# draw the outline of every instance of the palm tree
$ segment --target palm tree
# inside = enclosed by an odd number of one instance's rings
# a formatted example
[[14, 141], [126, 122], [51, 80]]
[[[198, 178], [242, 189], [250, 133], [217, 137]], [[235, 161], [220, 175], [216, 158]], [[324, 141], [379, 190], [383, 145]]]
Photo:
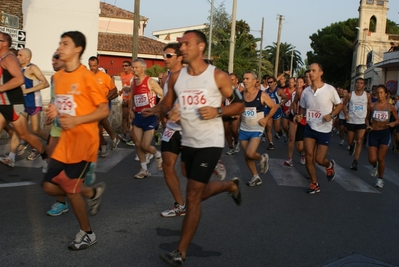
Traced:
[[[304, 65], [304, 64], [301, 58], [301, 53], [297, 50], [295, 50], [293, 46], [291, 44], [285, 43], [281, 43], [280, 46], [280, 54], [278, 68], [278, 73], [282, 73], [285, 71], [290, 70], [291, 57], [293, 54], [293, 72], [294, 72], [300, 68], [300, 66]], [[277, 44], [273, 42], [273, 45], [268, 45], [270, 46], [265, 47], [265, 54], [264, 58], [270, 61], [274, 66], [276, 61], [276, 58]]]

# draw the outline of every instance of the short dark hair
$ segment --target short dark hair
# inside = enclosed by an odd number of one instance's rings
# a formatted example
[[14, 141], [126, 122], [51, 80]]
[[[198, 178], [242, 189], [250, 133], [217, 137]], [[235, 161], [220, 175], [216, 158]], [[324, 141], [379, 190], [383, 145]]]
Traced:
[[204, 51], [206, 49], [208, 45], [206, 36], [205, 35], [202, 31], [198, 30], [189, 30], [184, 32], [184, 36], [185, 34], [194, 33], [196, 35], [198, 43], [202, 43], [201, 42], [205, 43]]
[[380, 88], [384, 89], [385, 93], [388, 94], [388, 90], [386, 86], [382, 84], [379, 84], [376, 89], [378, 90], [378, 88]]
[[9, 34], [4, 32], [0, 32], [0, 34], [2, 34], [5, 39], [6, 43], [7, 41], [8, 47], [9, 48], [10, 48], [12, 44], [12, 40], [10, 35]]
[[131, 62], [127, 60], [125, 60], [125, 62], [124, 60], [122, 64], [129, 64], [127, 65], [131, 66]]
[[360, 77], [356, 79], [356, 82], [360, 80], [362, 80], [365, 84], [365, 79]]
[[262, 76], [262, 78], [263, 80], [268, 79], [269, 75], [266, 74]]
[[96, 61], [96, 63], [99, 63], [99, 61], [98, 57], [94, 56], [91, 56], [89, 59], [89, 61]]
[[268, 79], [273, 79], [274, 83], [275, 82], [277, 81], [275, 77], [273, 76], [269, 76]]
[[82, 47], [82, 49], [80, 53], [79, 52], [79, 57], [81, 57], [85, 50], [86, 46], [86, 39], [82, 32], [76, 31], [70, 31], [62, 34], [61, 37], [62, 38], [68, 37], [71, 38], [74, 43], [76, 47]]
[[233, 76], [238, 79], [238, 77], [236, 73], [231, 73], [228, 75]]
[[177, 57], [181, 56], [181, 50], [180, 52], [181, 43], [177, 43], [177, 42], [175, 43], [169, 43], [163, 48], [163, 52], [164, 51], [169, 48], [174, 50]]

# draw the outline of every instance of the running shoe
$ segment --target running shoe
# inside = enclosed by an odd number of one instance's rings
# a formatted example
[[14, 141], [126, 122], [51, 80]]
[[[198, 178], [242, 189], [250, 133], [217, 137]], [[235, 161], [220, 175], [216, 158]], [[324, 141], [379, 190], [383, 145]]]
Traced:
[[89, 170], [86, 175], [84, 181], [86, 186], [90, 186], [91, 185], [95, 182], [96, 178], [95, 170], [96, 166], [96, 162], [91, 162], [90, 165]]
[[262, 156], [262, 158], [259, 164], [260, 166], [260, 170], [261, 174], [265, 174], [268, 171], [269, 167], [268, 160], [269, 162], [269, 157], [267, 153], [264, 153]]
[[278, 134], [280, 133], [276, 133], [274, 137], [278, 139], [280, 139], [282, 137]]
[[167, 263], [172, 266], [178, 266], [176, 267], [182, 266], [185, 259], [183, 259], [181, 254], [178, 250], [174, 250], [176, 251], [173, 251], [168, 254], [164, 254], [160, 255], [160, 258]]
[[134, 160], [138, 162], [140, 162], [140, 160], [137, 154], [136, 155], [136, 156]]
[[168, 217], [185, 216], [186, 214], [186, 207], [185, 205], [183, 206], [175, 202], [173, 207], [170, 209], [164, 210], [166, 211], [161, 212], [161, 216], [164, 217]]
[[221, 160], [219, 160], [214, 170], [214, 174], [220, 179], [218, 180], [224, 180], [226, 176], [226, 169], [224, 165], [222, 164]]
[[242, 202], [242, 197], [240, 187], [240, 181], [238, 177], [233, 177], [231, 181], [237, 185], [237, 190], [235, 192], [231, 193], [231, 195], [234, 201], [237, 206], [240, 206]]
[[378, 173], [378, 161], [374, 167], [373, 165], [370, 171], [371, 178], [372, 177], [376, 177]]
[[59, 202], [57, 202], [52, 205], [50, 210], [48, 212], [47, 210], [47, 215], [52, 216], [58, 216], [69, 211], [69, 208], [67, 203], [64, 204]]
[[302, 165], [306, 164], [306, 160], [305, 153], [301, 153], [300, 162]]
[[147, 153], [146, 156], [146, 163], [149, 164], [151, 160], [154, 156], [153, 154]]
[[263, 135], [261, 138], [261, 142], [264, 143], [266, 142], [266, 139]]
[[112, 145], [111, 150], [115, 150], [113, 149], [117, 148], [118, 144], [119, 144], [120, 140], [119, 138], [114, 138], [116, 139], [112, 140]]
[[133, 140], [131, 140], [125, 143], [129, 146], [135, 146], [135, 144]]
[[383, 179], [379, 178], [377, 178], [376, 181], [375, 187], [382, 188], [383, 188], [384, 184], [384, 183]]
[[331, 162], [331, 166], [332, 167], [326, 168], [326, 174], [328, 181], [333, 181], [335, 178], [335, 168], [334, 170], [335, 165], [335, 161], [333, 160], [329, 161]]
[[0, 162], [3, 163], [3, 164], [13, 168], [15, 165], [15, 160], [12, 159], [8, 156], [4, 157], [0, 157]]
[[358, 161], [354, 160], [352, 163], [351, 167], [349, 167], [353, 170], [358, 170]]
[[273, 143], [270, 143], [267, 149], [268, 150], [274, 150], [274, 147]]
[[343, 146], [344, 142], [344, 140], [341, 140], [340, 142], [340, 146]]
[[396, 155], [399, 151], [399, 146], [397, 145], [395, 145], [393, 151]]
[[101, 150], [99, 156], [103, 158], [107, 157], [109, 154], [108, 144], [104, 145], [101, 145]]
[[[162, 168], [162, 164], [163, 160], [162, 162], [162, 157], [159, 157], [155, 159], [156, 163], [156, 168], [159, 172], [160, 171], [164, 168]], [[151, 153], [150, 155], [152, 155]]]
[[106, 184], [102, 182], [93, 186], [93, 187], [95, 190], [95, 194], [93, 198], [91, 199], [87, 199], [89, 206], [89, 213], [92, 215], [96, 215], [100, 209], [100, 206], [103, 194], [106, 188]]
[[35, 149], [32, 149], [30, 154], [27, 156], [27, 160], [33, 161], [40, 157], [40, 153]]
[[320, 187], [318, 183], [311, 183], [309, 189], [307, 191], [308, 194], [312, 194], [319, 193], [320, 191]]
[[22, 142], [21, 144], [19, 144], [17, 148], [17, 153], [15, 154], [20, 155], [22, 155], [24, 153], [28, 146], [28, 144], [26, 143], [23, 144]]
[[127, 142], [128, 142], [125, 134], [118, 134], [118, 138], [122, 141], [126, 143]]
[[149, 170], [140, 169], [140, 171], [133, 177], [137, 179], [142, 179], [148, 177], [152, 176], [151, 175], [151, 172], [150, 174]]
[[354, 155], [356, 147], [356, 141], [354, 141], [352, 145], [349, 146], [349, 155], [352, 156]]
[[247, 185], [252, 187], [257, 186], [262, 184], [262, 181], [259, 176], [253, 176], [251, 180], [248, 183], [247, 181]]
[[234, 145], [234, 153], [238, 153], [240, 150], [240, 143], [238, 142], [237, 141]]
[[285, 166], [293, 167], [293, 163], [292, 159], [288, 158], [290, 159], [287, 159], [284, 163]]
[[105, 137], [109, 137], [109, 136], [108, 132], [104, 129], [102, 135]]
[[162, 134], [160, 132], [156, 131], [154, 135], [155, 141], [155, 145], [157, 145], [157, 146], [161, 144], [162, 138]]
[[284, 143], [287, 143], [288, 141], [288, 137], [285, 137], [284, 139]]
[[48, 159], [44, 159], [46, 160], [42, 160], [42, 173], [46, 174], [48, 171]]
[[82, 230], [80, 230], [77, 234], [74, 241], [68, 246], [68, 249], [73, 250], [80, 250], [85, 249], [95, 244], [97, 241], [96, 235], [92, 232], [93, 233], [89, 234]]
[[234, 154], [234, 148], [229, 148], [227, 152], [226, 151], [226, 155], [230, 155]]

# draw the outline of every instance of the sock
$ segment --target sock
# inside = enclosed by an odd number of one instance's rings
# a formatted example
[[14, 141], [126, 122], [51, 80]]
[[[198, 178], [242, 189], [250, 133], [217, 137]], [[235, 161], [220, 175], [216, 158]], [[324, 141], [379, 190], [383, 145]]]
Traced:
[[328, 168], [328, 169], [332, 168], [333, 165], [331, 161], [330, 160], [330, 164]]
[[147, 164], [145, 161], [144, 163], [140, 163], [141, 167], [141, 169], [147, 170]]
[[93, 234], [92, 230], [88, 231], [84, 231], [88, 234]]
[[256, 178], [260, 178], [259, 175], [260, 174], [256, 174], [252, 177]]
[[62, 204], [65, 205], [67, 203], [65, 202], [57, 201], [57, 202]]
[[374, 164], [373, 167], [376, 168], [377, 166], [377, 164]]
[[12, 152], [11, 153], [10, 151], [9, 156], [14, 162], [15, 160], [15, 156], [16, 154]]
[[157, 158], [160, 158], [161, 156], [161, 152], [160, 152], [157, 150], [155, 154], [156, 159]]
[[43, 160], [47, 159], [48, 157], [47, 153], [46, 152], [45, 150], [42, 154], [40, 154]]
[[271, 145], [273, 145], [273, 142], [270, 142]]
[[90, 198], [93, 199], [94, 199], [96, 195], [96, 189], [97, 188], [93, 187], [93, 191], [94, 191], [93, 197]]

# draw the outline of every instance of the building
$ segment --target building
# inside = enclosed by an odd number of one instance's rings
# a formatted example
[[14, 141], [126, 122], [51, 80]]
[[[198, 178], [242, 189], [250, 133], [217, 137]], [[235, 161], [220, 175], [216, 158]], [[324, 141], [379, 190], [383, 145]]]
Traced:
[[206, 24], [202, 24], [200, 25], [190, 26], [186, 27], [170, 29], [156, 31], [152, 32], [152, 35], [156, 37], [158, 41], [160, 41], [166, 43], [175, 42], [179, 42], [181, 37], [182, 37], [184, 32], [188, 30], [202, 30], [206, 28]]
[[359, 18], [358, 37], [354, 47], [354, 52], [351, 77], [351, 90], [353, 90], [356, 78], [363, 77], [366, 81], [366, 85], [368, 90], [379, 84], [384, 84], [388, 86], [393, 94], [397, 94], [397, 83], [399, 79], [399, 52], [388, 52], [391, 42], [399, 41], [399, 35], [394, 35], [386, 34], [386, 26], [388, 7], [388, 0], [360, 0], [359, 13]]

